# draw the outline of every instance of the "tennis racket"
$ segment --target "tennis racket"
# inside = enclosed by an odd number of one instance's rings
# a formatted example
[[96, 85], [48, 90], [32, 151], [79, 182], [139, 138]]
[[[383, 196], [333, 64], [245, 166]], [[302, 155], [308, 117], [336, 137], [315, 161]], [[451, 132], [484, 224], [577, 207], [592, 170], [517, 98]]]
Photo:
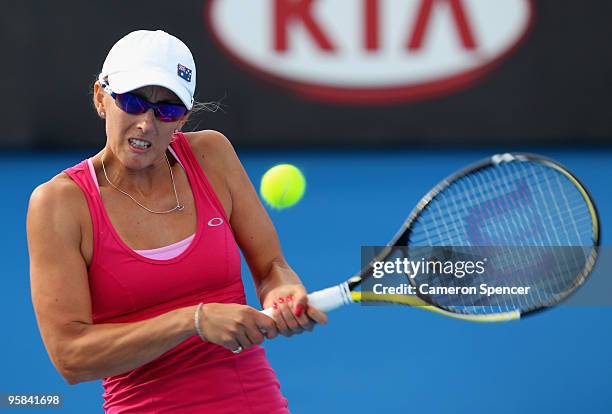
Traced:
[[[537, 155], [505, 153], [488, 158], [467, 167], [442, 181], [421, 199], [390, 243], [384, 247], [356, 274], [341, 284], [308, 294], [309, 304], [327, 312], [352, 302], [387, 303], [414, 306], [449, 317], [478, 322], [497, 322], [514, 320], [557, 304], [573, 293], [586, 279], [595, 265], [600, 238], [599, 218], [594, 202], [586, 189], [577, 178], [559, 163]], [[421, 294], [419, 287], [423, 285], [433, 286], [440, 283], [440, 276], [405, 277], [406, 282], [415, 287], [416, 294], [381, 294], [362, 289], [372, 280], [375, 263], [403, 258], [419, 260], [410, 253], [435, 246], [443, 246], [446, 257], [460, 256], [467, 249], [483, 249], [500, 253], [507, 259], [504, 271], [505, 277], [519, 279], [522, 286], [533, 287], [533, 293], [519, 298], [509, 295], [473, 294], [459, 303], [445, 294]], [[478, 277], [454, 278], [456, 284], [465, 287], [483, 282]], [[270, 308], [261, 311], [270, 316], [273, 312]]]

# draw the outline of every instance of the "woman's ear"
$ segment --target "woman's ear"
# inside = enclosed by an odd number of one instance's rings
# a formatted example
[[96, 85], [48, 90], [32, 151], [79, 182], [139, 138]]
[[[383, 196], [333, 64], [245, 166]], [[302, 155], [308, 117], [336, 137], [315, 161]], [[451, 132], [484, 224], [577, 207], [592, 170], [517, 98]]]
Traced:
[[93, 87], [94, 91], [93, 92], [93, 103], [98, 115], [101, 119], [105, 119], [106, 115], [106, 111], [104, 105], [104, 92], [99, 82], [100, 81], [96, 81]]

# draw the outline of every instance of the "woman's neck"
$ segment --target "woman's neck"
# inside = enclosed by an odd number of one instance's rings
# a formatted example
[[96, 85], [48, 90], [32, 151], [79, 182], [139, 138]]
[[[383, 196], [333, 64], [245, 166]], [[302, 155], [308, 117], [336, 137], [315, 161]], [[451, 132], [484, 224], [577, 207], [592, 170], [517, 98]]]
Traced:
[[99, 155], [101, 170], [106, 185], [106, 180], [125, 191], [131, 192], [135, 195], [146, 196], [150, 195], [157, 189], [162, 188], [166, 188], [170, 181], [169, 160], [165, 152], [148, 166], [140, 169], [131, 168], [123, 164], [119, 158], [107, 150], [103, 150]]

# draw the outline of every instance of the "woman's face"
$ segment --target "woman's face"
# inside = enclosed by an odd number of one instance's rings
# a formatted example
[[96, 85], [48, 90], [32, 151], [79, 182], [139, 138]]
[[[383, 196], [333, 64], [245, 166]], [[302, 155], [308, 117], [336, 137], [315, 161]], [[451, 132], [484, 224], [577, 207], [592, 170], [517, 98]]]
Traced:
[[[182, 118], [175, 122], [163, 122], [157, 119], [152, 108], [141, 114], [135, 115], [125, 112], [116, 105], [113, 98], [101, 88], [97, 81], [94, 87], [95, 102], [98, 112], [106, 121], [107, 146], [125, 167], [131, 169], [141, 169], [151, 166], [157, 161], [162, 159], [176, 129], [180, 129], [187, 120], [189, 112]], [[164, 102], [181, 104], [181, 100], [171, 91], [161, 86], [147, 86], [130, 92], [143, 98], [152, 103]], [[146, 142], [148, 146], [145, 150], [133, 140], [138, 140]]]

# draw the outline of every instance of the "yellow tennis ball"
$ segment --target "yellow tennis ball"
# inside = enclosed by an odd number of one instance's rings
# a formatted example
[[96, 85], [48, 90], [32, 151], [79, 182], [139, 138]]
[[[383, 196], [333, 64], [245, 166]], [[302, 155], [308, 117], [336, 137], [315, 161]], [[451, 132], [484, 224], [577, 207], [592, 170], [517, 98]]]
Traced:
[[261, 180], [260, 191], [262, 198], [271, 206], [278, 209], [290, 207], [297, 203], [302, 197], [305, 191], [306, 183], [305, 177], [298, 168], [290, 164], [280, 164], [269, 169], [263, 176]]

